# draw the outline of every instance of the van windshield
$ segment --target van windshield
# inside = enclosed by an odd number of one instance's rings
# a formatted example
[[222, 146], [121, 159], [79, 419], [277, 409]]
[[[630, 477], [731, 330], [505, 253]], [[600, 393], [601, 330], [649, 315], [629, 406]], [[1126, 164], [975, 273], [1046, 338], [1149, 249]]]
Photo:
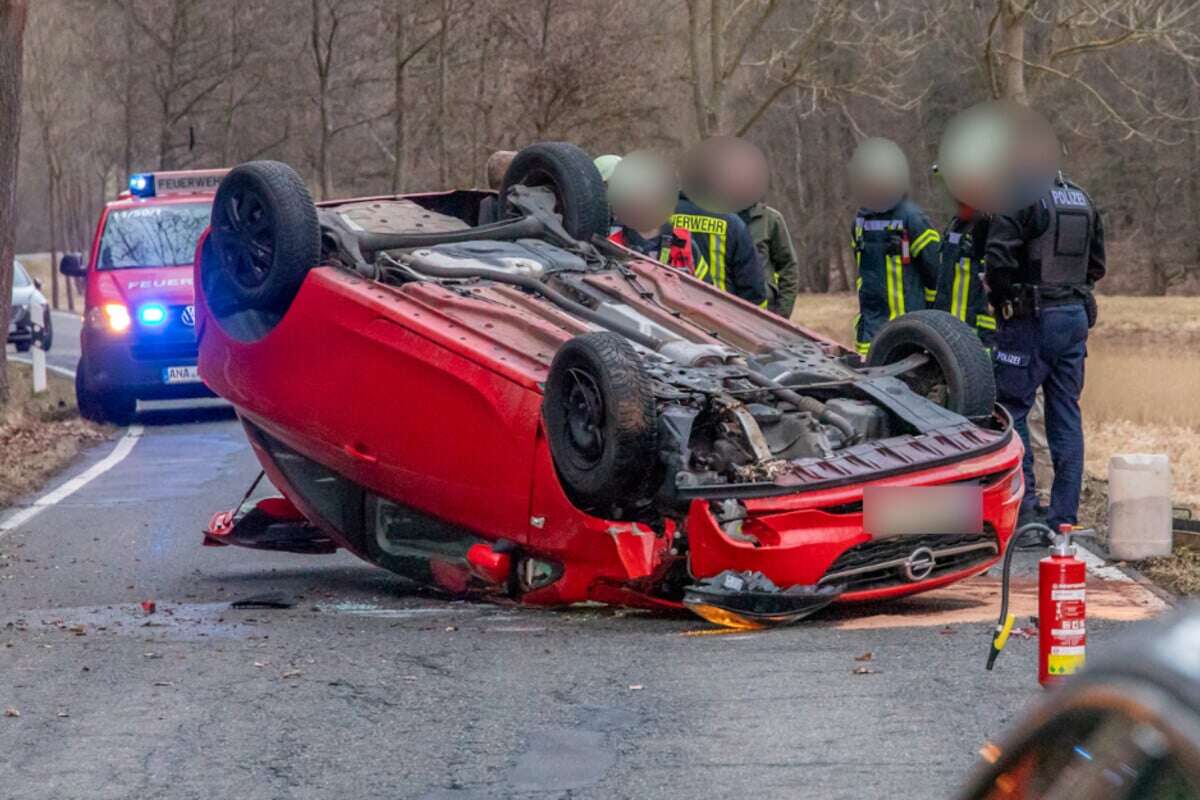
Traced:
[[198, 239], [209, 223], [212, 202], [190, 204], [151, 205], [114, 211], [109, 214], [101, 240], [97, 268], [101, 270], [164, 266], [184, 266], [193, 264]]
[[31, 284], [31, 280], [27, 274], [22, 264], [15, 260], [13, 263], [14, 268], [13, 281], [14, 288], [25, 288]]

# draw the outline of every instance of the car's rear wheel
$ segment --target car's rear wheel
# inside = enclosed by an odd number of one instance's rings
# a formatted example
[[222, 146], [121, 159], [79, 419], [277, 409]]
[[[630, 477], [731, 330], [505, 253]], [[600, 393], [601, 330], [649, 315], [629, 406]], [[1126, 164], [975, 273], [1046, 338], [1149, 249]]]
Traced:
[[963, 416], [974, 418], [990, 416], [994, 408], [996, 392], [992, 363], [978, 336], [964, 322], [944, 311], [928, 309], [908, 313], [887, 323], [871, 342], [868, 366], [886, 366], [918, 353], [930, 356], [927, 363], [900, 376], [915, 392]]
[[[214, 198], [210, 238], [212, 257], [201, 260], [202, 279], [214, 310], [252, 310], [282, 314], [292, 302], [307, 273], [320, 259], [320, 231], [315, 206], [308, 190], [300, 176], [289, 165], [274, 161], [254, 161], [239, 165], [224, 177]], [[211, 269], [216, 275], [204, 275]]]
[[32, 348], [32, 340], [16, 342], [14, 345], [16, 352], [21, 353], [28, 353]]
[[657, 420], [651, 383], [635, 350], [626, 339], [610, 331], [582, 334], [567, 342], [554, 357], [546, 382], [543, 412], [550, 450], [562, 486], [573, 503], [590, 514], [611, 519], [635, 518], [656, 492], [660, 470], [657, 449]]
[[517, 153], [505, 174], [500, 194], [501, 202], [506, 205], [513, 186], [548, 187], [555, 196], [555, 210], [561, 217], [564, 230], [575, 239], [586, 241], [596, 234], [606, 234], [610, 221], [605, 185], [591, 158], [576, 145], [565, 142], [546, 142], [529, 146]]
[[126, 393], [117, 391], [103, 392], [95, 392], [88, 388], [84, 376], [84, 370], [81, 362], [75, 374], [75, 386], [77, 405], [81, 418], [101, 424], [128, 425], [133, 419], [136, 413], [136, 398]]

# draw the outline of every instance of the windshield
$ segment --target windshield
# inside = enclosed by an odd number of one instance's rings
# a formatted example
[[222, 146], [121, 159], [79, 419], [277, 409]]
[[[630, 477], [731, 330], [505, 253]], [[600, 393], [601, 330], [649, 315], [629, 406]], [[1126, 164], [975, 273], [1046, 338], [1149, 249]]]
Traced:
[[27, 287], [31, 284], [31, 280], [20, 262], [14, 261], [13, 288], [23, 288]]
[[101, 240], [97, 268], [101, 270], [161, 266], [183, 266], [192, 264], [198, 239], [208, 224], [211, 210], [211, 202], [193, 204], [155, 205], [115, 211], [109, 214]]

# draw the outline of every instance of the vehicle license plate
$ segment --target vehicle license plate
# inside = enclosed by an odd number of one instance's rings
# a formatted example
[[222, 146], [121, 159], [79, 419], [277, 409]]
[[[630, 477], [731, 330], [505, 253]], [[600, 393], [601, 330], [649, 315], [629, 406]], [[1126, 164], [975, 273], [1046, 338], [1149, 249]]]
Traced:
[[864, 530], [874, 538], [939, 534], [982, 534], [982, 486], [962, 484], [957, 485], [921, 487], [865, 487], [863, 500]]
[[167, 384], [194, 383], [201, 381], [197, 366], [171, 366], [163, 369], [163, 382]]

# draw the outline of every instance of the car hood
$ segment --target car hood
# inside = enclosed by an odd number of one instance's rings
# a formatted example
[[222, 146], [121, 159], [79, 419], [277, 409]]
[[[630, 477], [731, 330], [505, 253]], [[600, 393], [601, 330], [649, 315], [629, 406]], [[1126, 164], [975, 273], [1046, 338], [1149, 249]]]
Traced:
[[23, 287], [13, 287], [12, 298], [12, 305], [17, 306], [29, 306], [35, 298], [39, 299], [43, 305], [46, 303], [45, 298], [35, 286], [30, 285]]

